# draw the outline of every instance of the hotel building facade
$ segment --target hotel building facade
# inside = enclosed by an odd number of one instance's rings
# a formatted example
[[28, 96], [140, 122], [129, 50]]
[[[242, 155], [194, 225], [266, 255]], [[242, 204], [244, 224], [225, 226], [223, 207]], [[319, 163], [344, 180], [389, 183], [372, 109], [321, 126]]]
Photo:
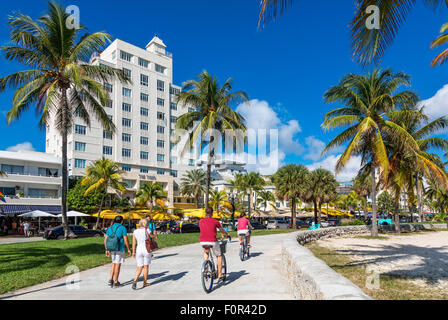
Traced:
[[[163, 185], [168, 194], [168, 205], [179, 207], [193, 207], [193, 199], [181, 197], [178, 191], [180, 179], [186, 171], [196, 168], [194, 159], [189, 159], [181, 164], [177, 150], [171, 138], [177, 118], [183, 114], [192, 110], [187, 107], [176, 104], [176, 95], [182, 88], [173, 84], [173, 59], [162, 40], [155, 36], [144, 49], [117, 39], [102, 52], [91, 58], [90, 65], [105, 65], [122, 70], [131, 78], [132, 84], [122, 84], [119, 80], [103, 84], [109, 92], [110, 100], [105, 108], [106, 112], [117, 128], [113, 134], [104, 131], [99, 121], [92, 116], [90, 128], [77, 116], [68, 138], [68, 167], [70, 177], [78, 177], [83, 175], [87, 167], [96, 160], [104, 157], [120, 164], [124, 171], [123, 180], [128, 190], [127, 196], [131, 197], [144, 182], [157, 181]], [[60, 156], [62, 139], [53, 125], [48, 125], [46, 131], [46, 152]]]

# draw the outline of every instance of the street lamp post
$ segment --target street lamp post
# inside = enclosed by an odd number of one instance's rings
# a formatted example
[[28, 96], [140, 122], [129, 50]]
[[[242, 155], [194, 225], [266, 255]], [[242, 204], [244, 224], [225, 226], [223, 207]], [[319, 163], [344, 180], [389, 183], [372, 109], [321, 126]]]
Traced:
[[235, 205], [235, 195], [232, 193], [230, 193], [229, 196], [228, 196], [231, 201], [232, 209], [232, 228], [235, 229], [235, 208], [236, 210]]

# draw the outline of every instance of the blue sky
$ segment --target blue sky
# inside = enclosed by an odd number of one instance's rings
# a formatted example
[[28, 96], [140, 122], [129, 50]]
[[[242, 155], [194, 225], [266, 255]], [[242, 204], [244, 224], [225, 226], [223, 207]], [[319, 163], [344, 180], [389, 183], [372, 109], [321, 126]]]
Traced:
[[[323, 104], [322, 95], [329, 87], [335, 84], [348, 72], [365, 72], [351, 60], [348, 24], [354, 11], [353, 1], [298, 1], [288, 13], [262, 31], [257, 29], [258, 0], [238, 0], [214, 1], [206, 0], [184, 1], [176, 0], [118, 1], [102, 0], [88, 1], [66, 0], [64, 5], [77, 5], [81, 11], [81, 22], [92, 31], [106, 31], [114, 37], [142, 47], [157, 33], [174, 55], [174, 80], [177, 85], [194, 77], [204, 69], [216, 75], [223, 83], [227, 77], [233, 76], [235, 90], [245, 90], [253, 101], [254, 109], [267, 111], [264, 120], [285, 134], [279, 144], [285, 156], [283, 163], [303, 163], [312, 166], [328, 166], [335, 161], [337, 153], [321, 159], [318, 150], [334, 136], [336, 132], [324, 134], [320, 127], [325, 113], [336, 106]], [[443, 112], [446, 80], [447, 66], [431, 68], [430, 61], [441, 49], [429, 50], [430, 41], [437, 36], [441, 25], [448, 21], [448, 11], [444, 10], [437, 13], [418, 5], [411, 13], [393, 45], [386, 53], [382, 67], [390, 67], [395, 71], [404, 71], [412, 76], [412, 88], [418, 92], [422, 100], [427, 100], [435, 114]], [[31, 109], [19, 122], [6, 126], [5, 114], [10, 108], [11, 92], [0, 93], [0, 151], [28, 141], [36, 151], [45, 151], [45, 133], [38, 129], [35, 113]], [[5, 44], [8, 40], [7, 15], [16, 10], [36, 18], [46, 11], [46, 1], [38, 0], [3, 2], [0, 11], [0, 43]], [[0, 57], [0, 77], [19, 70], [20, 66], [7, 62]], [[261, 117], [263, 112], [255, 112]]]

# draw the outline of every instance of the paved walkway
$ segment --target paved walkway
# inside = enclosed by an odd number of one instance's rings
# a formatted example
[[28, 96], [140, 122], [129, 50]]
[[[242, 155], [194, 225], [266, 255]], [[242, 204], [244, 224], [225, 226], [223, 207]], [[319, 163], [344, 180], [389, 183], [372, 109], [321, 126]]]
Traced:
[[22, 236], [7, 236], [5, 237], [0, 237], [0, 245], [5, 244], [21, 243], [28, 242], [33, 242], [46, 240], [41, 237], [36, 237], [26, 238]]
[[289, 234], [253, 237], [252, 258], [242, 263], [238, 257], [239, 243], [234, 239], [227, 245], [228, 279], [225, 285], [215, 285], [215, 290], [208, 295], [203, 291], [200, 278], [200, 273], [202, 254], [202, 249], [199, 244], [164, 249], [157, 252], [150, 268], [150, 287], [141, 290], [141, 281], [137, 291], [132, 290], [131, 285], [136, 268], [135, 259], [128, 258], [122, 268], [120, 282], [126, 285], [122, 288], [112, 289], [105, 284], [109, 278], [110, 265], [100, 267], [80, 273], [74, 284], [66, 286], [67, 277], [28, 288], [2, 296], [0, 298], [14, 299], [59, 300], [71, 299], [80, 300], [100, 299], [113, 300], [220, 300], [242, 300], [246, 299], [263, 300], [285, 300], [292, 299], [287, 280], [281, 275], [281, 243]]

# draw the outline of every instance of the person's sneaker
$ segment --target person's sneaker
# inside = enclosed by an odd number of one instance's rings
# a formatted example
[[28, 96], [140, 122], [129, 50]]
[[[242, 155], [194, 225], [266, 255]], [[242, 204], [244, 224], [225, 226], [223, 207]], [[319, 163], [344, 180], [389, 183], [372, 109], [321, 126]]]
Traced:
[[137, 283], [135, 282], [133, 282], [132, 287], [133, 290], [136, 290], [137, 288]]
[[109, 280], [108, 282], [108, 286], [113, 287], [113, 280]]
[[120, 288], [124, 286], [119, 282], [115, 283], [113, 285], [114, 288]]

